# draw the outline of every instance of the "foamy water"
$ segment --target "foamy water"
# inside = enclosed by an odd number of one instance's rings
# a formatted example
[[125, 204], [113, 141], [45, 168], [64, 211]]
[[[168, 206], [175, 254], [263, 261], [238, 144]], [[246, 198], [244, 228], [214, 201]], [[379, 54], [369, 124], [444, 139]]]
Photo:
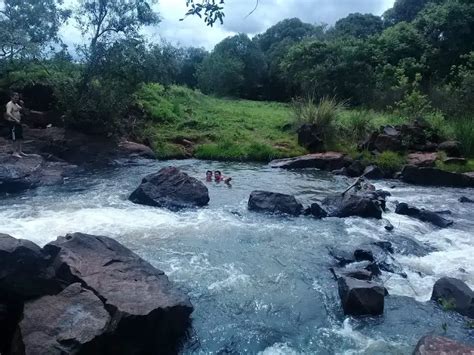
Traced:
[[[178, 286], [189, 294], [195, 307], [192, 334], [183, 349], [183, 353], [315, 354], [402, 354], [411, 352], [416, 341], [427, 332], [444, 333], [442, 323], [448, 323], [448, 335], [469, 342], [474, 338], [463, 320], [454, 314], [444, 312], [430, 303], [418, 303], [429, 300], [434, 282], [443, 275], [460, 278], [474, 288], [474, 233], [474, 211], [471, 205], [461, 204], [456, 200], [462, 195], [474, 197], [474, 190], [420, 188], [393, 182], [381, 182], [377, 187], [388, 189], [392, 194], [388, 206], [393, 212], [395, 200], [434, 210], [451, 210], [454, 227], [443, 230], [392, 212], [384, 216], [396, 227], [392, 233], [384, 230], [384, 222], [357, 218], [316, 220], [309, 218], [272, 217], [248, 212], [246, 206], [251, 190], [261, 189], [294, 194], [305, 204], [348, 186], [350, 180], [311, 170], [296, 172], [275, 170], [260, 165], [192, 161], [148, 162], [141, 165], [94, 172], [86, 176], [70, 179], [65, 186], [43, 188], [0, 200], [0, 232], [27, 239], [43, 245], [66, 233], [79, 232], [112, 236], [167, 273]], [[386, 298], [385, 317], [359, 320], [343, 317], [335, 284], [328, 268], [334, 265], [326, 248], [341, 245], [353, 246], [376, 240], [389, 240], [396, 246], [404, 240], [409, 249], [394, 256], [409, 278], [387, 273], [381, 275], [391, 296]], [[194, 177], [202, 178], [207, 169], [218, 169], [234, 178], [234, 186], [208, 184], [212, 201], [208, 207], [194, 211], [175, 212], [132, 204], [126, 199], [144, 176], [166, 165], [177, 165]], [[411, 245], [412, 241], [425, 252], [418, 256]]]

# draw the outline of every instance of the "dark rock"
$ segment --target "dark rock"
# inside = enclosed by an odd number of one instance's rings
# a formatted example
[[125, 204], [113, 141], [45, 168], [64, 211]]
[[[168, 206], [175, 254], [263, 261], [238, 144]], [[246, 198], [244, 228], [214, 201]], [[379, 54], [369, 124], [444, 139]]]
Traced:
[[419, 167], [431, 167], [435, 166], [436, 160], [438, 159], [438, 155], [437, 153], [415, 152], [417, 153], [412, 153], [408, 155], [407, 160], [408, 164], [411, 165]]
[[81, 287], [80, 282], [71, 285], [55, 296], [45, 296], [36, 300], [27, 302], [24, 308], [24, 314], [13, 342], [13, 353], [36, 354], [75, 354], [79, 353], [90, 354], [107, 353], [103, 341], [104, 335], [111, 319], [102, 302], [94, 293]]
[[362, 194], [346, 194], [344, 195], [340, 194], [327, 197], [322, 203], [323, 205], [328, 207], [329, 216], [343, 218], [352, 216], [356, 216], [364, 218], [372, 218], [381, 219], [383, 210], [381, 202], [378, 197], [368, 193]]
[[445, 159], [443, 159], [443, 163], [450, 165], [466, 165], [468, 161], [468, 160], [464, 158], [459, 158], [449, 157]]
[[9, 354], [11, 349], [11, 342], [15, 332], [16, 332], [18, 324], [21, 318], [23, 310], [23, 302], [16, 300], [11, 299], [9, 300], [2, 299], [4, 300], [0, 300], [0, 354]]
[[459, 198], [459, 202], [464, 203], [474, 203], [474, 200], [471, 199], [467, 197], [463, 196]]
[[348, 172], [346, 167], [339, 169], [331, 171], [331, 173], [335, 175], [339, 175], [348, 176]]
[[286, 214], [290, 215], [297, 216], [301, 214], [303, 210], [303, 206], [298, 202], [294, 196], [290, 195], [283, 194], [264, 191], [253, 191], [250, 196], [248, 203], [249, 210], [258, 212], [277, 213]]
[[399, 136], [388, 135], [384, 134], [379, 134], [375, 140], [373, 144], [375, 149], [376, 150], [380, 152], [389, 151], [400, 151], [405, 150], [403, 146], [402, 141]]
[[385, 175], [384, 173], [379, 167], [371, 165], [372, 166], [369, 166], [364, 170], [362, 175], [367, 178], [376, 180], [379, 179], [383, 179]]
[[418, 257], [422, 257], [427, 255], [437, 250], [435, 248], [425, 244], [423, 244], [412, 238], [406, 236], [393, 234], [391, 237], [391, 239], [394, 251], [398, 254], [405, 255], [413, 255]]
[[420, 220], [424, 222], [429, 222], [441, 228], [445, 228], [451, 226], [453, 223], [453, 221], [445, 219], [434, 212], [423, 209], [419, 209], [411, 206], [405, 203], [399, 203], [396, 208], [395, 213], [412, 217]]
[[185, 208], [199, 207], [207, 205], [210, 199], [207, 187], [200, 181], [173, 167], [170, 167], [162, 169], [157, 173], [146, 176], [142, 181], [141, 185], [133, 192], [128, 199], [134, 203], [158, 207], [165, 207], [174, 210]]
[[350, 177], [358, 177], [362, 175], [363, 175], [365, 167], [359, 160], [355, 160], [353, 163], [346, 168], [346, 175]]
[[439, 143], [438, 149], [447, 153], [448, 156], [455, 157], [460, 157], [462, 156], [461, 151], [461, 146], [460, 142], [456, 141], [446, 141], [440, 144]]
[[392, 243], [388, 241], [375, 241], [377, 242], [373, 242], [372, 244], [382, 249], [384, 252], [392, 254], [394, 253], [394, 249]]
[[44, 254], [39, 246], [27, 240], [17, 239], [4, 234], [0, 234], [0, 297], [6, 297], [21, 301], [48, 294], [53, 294], [57, 293], [63, 288], [60, 283], [56, 280], [54, 270], [49, 265], [49, 258]]
[[461, 343], [455, 340], [440, 336], [428, 335], [420, 339], [414, 351], [413, 355], [442, 355], [446, 354], [461, 355], [470, 355], [474, 354], [474, 347]]
[[384, 226], [385, 230], [389, 231], [393, 231], [394, 230], [394, 226], [392, 225], [390, 221], [387, 220], [385, 221], [386, 225]]
[[314, 203], [305, 211], [307, 215], [310, 215], [318, 219], [325, 218], [326, 218], [328, 214], [327, 213], [318, 203]]
[[318, 126], [313, 124], [304, 124], [297, 130], [298, 136], [298, 144], [308, 149], [311, 153], [320, 152], [324, 149], [324, 143], [320, 137], [319, 134]]
[[54, 162], [47, 162], [45, 159], [38, 155], [26, 157], [19, 159], [6, 154], [0, 154], [0, 193], [16, 193], [41, 186], [45, 186], [62, 184], [65, 177], [73, 172], [75, 167], [64, 163]]
[[327, 152], [321, 153], [310, 154], [294, 158], [286, 159], [275, 160], [269, 163], [272, 168], [294, 169], [311, 168], [315, 168], [327, 171], [331, 171], [343, 168], [348, 166], [352, 164], [352, 160], [343, 154], [335, 152]]
[[463, 281], [453, 278], [445, 277], [438, 280], [434, 285], [431, 300], [438, 302], [445, 302], [454, 308], [452, 309], [461, 314], [474, 319], [474, 291], [469, 288]]
[[338, 278], [338, 290], [345, 316], [346, 315], [350, 315], [359, 316], [370, 315], [374, 316], [383, 314], [384, 306], [385, 288], [380, 284], [370, 281], [357, 280], [357, 279], [345, 277]]
[[165, 274], [148, 263], [113, 239], [77, 233], [58, 238], [55, 242], [47, 244], [44, 249], [54, 260], [57, 277], [69, 283], [79, 282], [102, 300], [112, 319], [108, 327], [108, 354], [167, 353], [174, 353], [189, 325], [189, 318], [193, 308], [188, 298], [171, 284]]
[[345, 273], [344, 274], [345, 277], [354, 278], [354, 279], [363, 280], [369, 281], [372, 280], [373, 275], [370, 271], [366, 270], [352, 270], [354, 271], [349, 271]]
[[466, 188], [470, 187], [474, 187], [474, 176], [470, 176], [469, 174], [453, 173], [434, 168], [420, 168], [408, 165], [403, 168], [401, 178], [404, 182], [421, 185], [430, 186], [442, 186]]
[[328, 248], [329, 255], [333, 257], [338, 263], [338, 265], [342, 267], [349, 264], [356, 262], [356, 260], [353, 251], [348, 249], [342, 248]]

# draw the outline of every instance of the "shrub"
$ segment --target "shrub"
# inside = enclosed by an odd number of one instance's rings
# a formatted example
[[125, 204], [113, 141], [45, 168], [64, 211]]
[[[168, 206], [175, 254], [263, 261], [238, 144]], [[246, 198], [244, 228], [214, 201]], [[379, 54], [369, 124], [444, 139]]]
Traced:
[[454, 134], [454, 137], [461, 143], [461, 147], [464, 154], [469, 157], [474, 157], [474, 117], [466, 117], [457, 119], [450, 121], [451, 126]]
[[400, 171], [402, 167], [406, 164], [406, 158], [398, 153], [390, 151], [385, 151], [375, 157], [375, 164], [379, 166], [383, 170], [387, 171], [392, 172]]

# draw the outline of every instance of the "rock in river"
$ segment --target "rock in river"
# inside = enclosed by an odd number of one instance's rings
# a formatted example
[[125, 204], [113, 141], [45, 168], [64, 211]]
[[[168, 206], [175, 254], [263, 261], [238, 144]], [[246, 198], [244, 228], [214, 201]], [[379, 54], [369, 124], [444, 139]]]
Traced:
[[275, 160], [269, 163], [272, 168], [294, 169], [311, 168], [315, 168], [327, 171], [331, 171], [344, 168], [349, 166], [352, 164], [352, 160], [343, 154], [335, 152], [327, 152], [321, 153], [310, 154], [294, 158], [286, 159]]
[[385, 288], [381, 285], [375, 282], [345, 277], [340, 277], [338, 280], [338, 290], [345, 316], [346, 315], [362, 316], [365, 315], [379, 315], [383, 314], [384, 308], [384, 299], [386, 292]]
[[464, 344], [460, 343], [456, 341], [445, 337], [432, 335], [427, 335], [420, 339], [417, 345], [413, 354], [416, 355], [442, 355], [446, 354], [461, 355], [470, 355], [474, 354], [474, 347]]
[[297, 216], [301, 214], [303, 210], [303, 206], [298, 202], [294, 196], [290, 195], [283, 194], [264, 191], [253, 191], [250, 196], [248, 203], [248, 208], [253, 211], [260, 212], [276, 213], [292, 215]]
[[157, 173], [146, 176], [142, 181], [141, 185], [130, 195], [129, 200], [135, 203], [140, 204], [159, 207], [165, 207], [174, 210], [185, 208], [199, 207], [207, 205], [210, 199], [207, 187], [203, 183], [174, 167], [168, 167], [162, 169]]
[[193, 309], [188, 297], [174, 287], [163, 272], [156, 269], [151, 265], [113, 239], [106, 237], [88, 235], [77, 233], [61, 237], [45, 246], [45, 251], [52, 257], [58, 278], [69, 283], [81, 283], [83, 287], [90, 290], [103, 301], [105, 308], [111, 315], [111, 321], [108, 327], [108, 354], [150, 353], [172, 353], [189, 326], [189, 317]]
[[408, 165], [403, 168], [401, 175], [401, 179], [405, 182], [419, 185], [432, 186], [441, 186], [465, 188], [474, 187], [474, 176], [467, 174], [449, 172], [435, 168], [422, 168], [410, 165]]
[[431, 299], [437, 302], [443, 302], [452, 306], [454, 310], [461, 314], [474, 319], [474, 291], [469, 288], [463, 281], [453, 278], [445, 277], [438, 280], [434, 285]]
[[430, 211], [424, 209], [420, 209], [410, 206], [405, 203], [399, 203], [397, 206], [395, 211], [397, 214], [409, 216], [420, 220], [424, 222], [429, 222], [441, 228], [446, 228], [452, 225], [454, 221], [441, 217], [438, 213]]
[[323, 205], [327, 207], [330, 217], [336, 217], [343, 218], [352, 216], [356, 216], [364, 218], [372, 218], [381, 219], [384, 206], [385, 206], [385, 196], [375, 191], [373, 192], [368, 192], [339, 194], [327, 197], [322, 203]]

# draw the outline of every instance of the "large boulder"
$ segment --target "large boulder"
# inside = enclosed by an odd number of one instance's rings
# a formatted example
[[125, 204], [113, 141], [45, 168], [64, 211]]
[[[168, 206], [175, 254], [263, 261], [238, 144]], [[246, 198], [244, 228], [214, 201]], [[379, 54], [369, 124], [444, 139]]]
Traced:
[[298, 136], [298, 144], [306, 148], [311, 153], [323, 151], [324, 147], [324, 143], [319, 135], [319, 131], [317, 125], [311, 124], [304, 124], [297, 130]]
[[448, 156], [455, 157], [460, 157], [462, 156], [461, 151], [461, 143], [457, 141], [446, 141], [441, 143], [438, 147], [439, 150], [446, 152]]
[[303, 207], [301, 203], [298, 202], [294, 196], [278, 193], [263, 191], [253, 191], [250, 196], [248, 203], [248, 207], [251, 211], [272, 213], [281, 214], [286, 214], [296, 216], [300, 215], [303, 211]]
[[16, 239], [8, 235], [0, 234], [0, 297], [21, 301], [48, 294], [54, 294], [58, 292], [62, 289], [62, 285], [55, 277], [54, 271], [49, 265], [49, 259], [43, 252], [40, 247], [28, 240]]
[[0, 154], [0, 193], [15, 193], [41, 186], [47, 186], [51, 185], [62, 184], [65, 177], [69, 175], [74, 171], [75, 167], [61, 162], [49, 162], [40, 156], [34, 155], [19, 159], [7, 154]]
[[321, 153], [310, 154], [294, 158], [275, 160], [270, 162], [270, 166], [274, 168], [292, 169], [315, 168], [327, 171], [331, 171], [344, 168], [350, 166], [352, 163], [352, 159], [341, 153], [333, 152], [327, 152]]
[[419, 167], [431, 167], [435, 166], [436, 161], [438, 158], [438, 154], [434, 152], [414, 152], [416, 153], [412, 153], [407, 156], [407, 161], [409, 165], [411, 165]]
[[77, 233], [58, 238], [55, 242], [46, 245], [44, 249], [51, 257], [58, 278], [70, 284], [78, 282], [85, 288], [90, 290], [102, 300], [112, 319], [107, 330], [109, 341], [108, 349], [110, 354], [151, 353], [170, 353], [176, 350], [180, 340], [189, 326], [189, 318], [193, 308], [187, 296], [170, 283], [166, 275], [111, 238]]
[[441, 228], [446, 228], [452, 225], [453, 221], [444, 218], [437, 213], [423, 209], [419, 209], [415, 207], [410, 206], [405, 203], [399, 203], [396, 207], [395, 213], [412, 217], [420, 220], [424, 222], [428, 222], [433, 224]]
[[101, 300], [91, 291], [82, 287], [80, 283], [74, 283], [55, 296], [45, 296], [36, 300], [27, 302], [24, 307], [23, 318], [19, 324], [18, 330], [13, 340], [12, 349], [12, 354], [52, 354], [108, 354], [112, 353], [104, 343], [105, 335], [111, 319]]
[[372, 281], [362, 280], [346, 277], [340, 277], [338, 280], [338, 290], [344, 312], [345, 315], [362, 316], [369, 315], [374, 316], [383, 314], [384, 308], [384, 299], [386, 292], [385, 288], [380, 284]]
[[385, 203], [385, 197], [374, 192], [368, 192], [364, 193], [350, 193], [333, 195], [325, 198], [322, 203], [328, 211], [330, 217], [337, 217], [342, 218], [354, 216], [365, 218], [372, 218], [381, 219]]
[[168, 167], [162, 169], [157, 173], [146, 176], [138, 188], [130, 195], [129, 200], [135, 203], [151, 206], [168, 208], [172, 210], [178, 210], [184, 208], [200, 207], [207, 205], [210, 199], [208, 189], [203, 183], [174, 167]]
[[463, 281], [453, 278], [445, 277], [438, 280], [434, 285], [431, 299], [437, 302], [443, 303], [447, 308], [452, 307], [452, 309], [463, 315], [467, 316], [474, 319], [474, 291], [469, 288]]
[[474, 354], [474, 347], [459, 342], [455, 340], [440, 336], [431, 335], [427, 335], [420, 339], [414, 351], [413, 355], [442, 355], [446, 354], [461, 355], [470, 355]]
[[454, 173], [434, 168], [422, 168], [410, 165], [406, 165], [403, 169], [401, 174], [401, 178], [404, 182], [421, 185], [430, 186], [441, 186], [465, 188], [474, 187], [474, 177], [468, 174]]

